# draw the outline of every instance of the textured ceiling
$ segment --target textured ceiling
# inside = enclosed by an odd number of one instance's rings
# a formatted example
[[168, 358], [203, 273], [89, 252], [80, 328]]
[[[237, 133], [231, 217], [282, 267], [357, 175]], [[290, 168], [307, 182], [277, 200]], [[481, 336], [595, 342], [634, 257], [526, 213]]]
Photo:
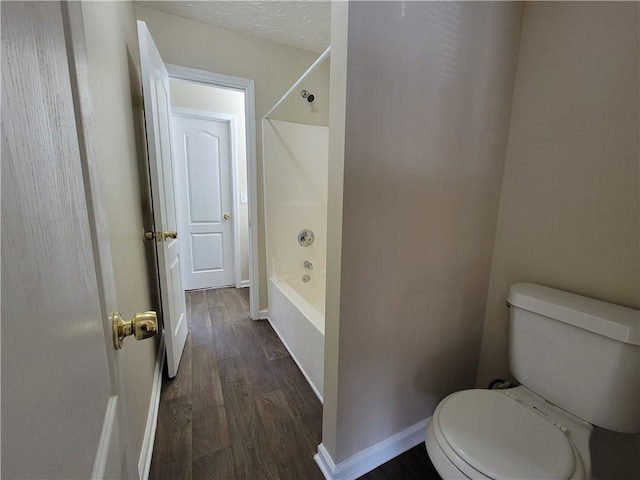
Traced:
[[322, 0], [308, 0], [286, 1], [271, 0], [253, 1], [245, 0], [223, 1], [194, 1], [166, 0], [164, 1], [136, 1], [137, 4], [153, 9], [200, 21], [223, 28], [247, 34], [310, 51], [321, 53], [330, 43], [330, 1]]

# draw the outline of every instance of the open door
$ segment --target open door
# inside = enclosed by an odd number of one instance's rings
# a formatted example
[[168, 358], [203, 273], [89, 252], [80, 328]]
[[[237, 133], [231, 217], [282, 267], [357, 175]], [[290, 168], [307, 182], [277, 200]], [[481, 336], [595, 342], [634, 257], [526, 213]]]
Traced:
[[[114, 344], [111, 313], [117, 311], [108, 229], [100, 199], [92, 108], [88, 85], [81, 2], [1, 2], [2, 44], [2, 194], [1, 205], [2, 267], [2, 478], [139, 478], [134, 452], [128, 403], [120, 372], [124, 366]], [[155, 324], [145, 324], [145, 337], [155, 331]]]
[[145, 23], [138, 20], [138, 28], [148, 156], [152, 195], [154, 224], [155, 231], [146, 233], [148, 240], [156, 243], [160, 283], [162, 311], [161, 317], [164, 326], [168, 376], [173, 378], [177, 373], [188, 330], [187, 329], [185, 297], [181, 277], [181, 263], [174, 188], [174, 180], [170, 123], [171, 107], [168, 72]]

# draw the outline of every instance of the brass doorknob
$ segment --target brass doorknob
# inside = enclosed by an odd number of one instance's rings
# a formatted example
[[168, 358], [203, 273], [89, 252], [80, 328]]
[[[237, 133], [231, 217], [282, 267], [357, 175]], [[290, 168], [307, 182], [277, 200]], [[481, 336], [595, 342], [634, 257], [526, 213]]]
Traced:
[[166, 231], [166, 229], [163, 233], [163, 236], [166, 241], [169, 238], [176, 239], [178, 236], [178, 232], [176, 231]]
[[162, 239], [161, 232], [147, 231], [144, 233], [144, 237], [146, 240], [150, 240], [157, 239], [161, 241]]
[[230, 215], [229, 213], [225, 213], [223, 216], [224, 219], [226, 220], [230, 219]]
[[141, 340], [155, 336], [157, 333], [157, 316], [155, 311], [147, 311], [136, 313], [133, 319], [129, 321], [124, 321], [118, 311], [109, 316], [112, 323], [114, 347], [117, 349], [122, 349], [123, 339], [127, 336], [134, 335], [137, 340]]

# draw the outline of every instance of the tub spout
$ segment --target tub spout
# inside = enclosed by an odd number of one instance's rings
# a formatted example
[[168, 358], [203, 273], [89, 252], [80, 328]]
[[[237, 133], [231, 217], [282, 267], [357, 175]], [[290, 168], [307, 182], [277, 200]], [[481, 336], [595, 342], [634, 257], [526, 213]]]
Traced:
[[309, 270], [313, 270], [313, 265], [310, 261], [306, 260], [305, 260], [303, 264], [304, 268]]

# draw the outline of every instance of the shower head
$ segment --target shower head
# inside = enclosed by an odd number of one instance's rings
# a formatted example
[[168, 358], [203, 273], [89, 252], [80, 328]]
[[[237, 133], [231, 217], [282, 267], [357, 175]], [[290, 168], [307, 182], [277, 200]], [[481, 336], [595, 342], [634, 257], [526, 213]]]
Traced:
[[306, 90], [302, 90], [301, 93], [302, 98], [308, 99], [306, 100], [310, 103], [314, 102], [315, 96]]

